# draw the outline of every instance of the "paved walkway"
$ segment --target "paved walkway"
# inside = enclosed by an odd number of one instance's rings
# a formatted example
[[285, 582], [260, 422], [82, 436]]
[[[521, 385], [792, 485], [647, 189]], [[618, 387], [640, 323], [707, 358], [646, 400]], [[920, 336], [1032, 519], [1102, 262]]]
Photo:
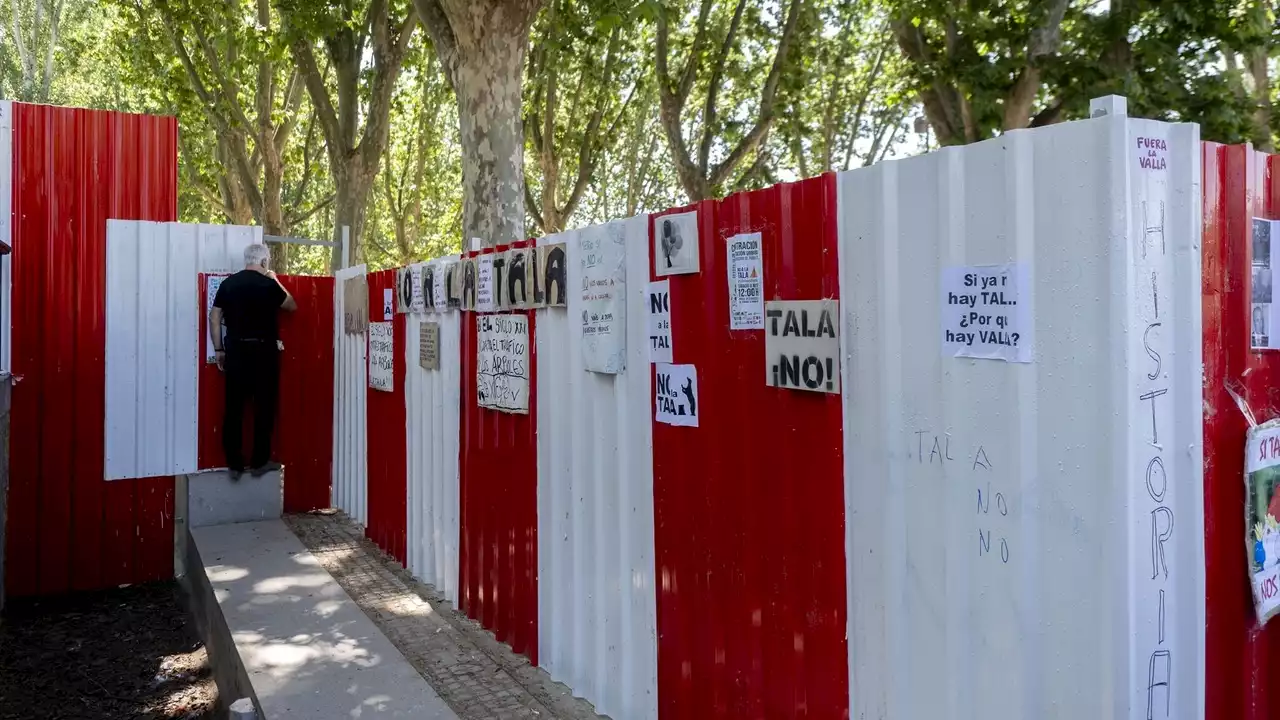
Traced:
[[572, 696], [570, 691], [501, 643], [435, 593], [433, 589], [414, 580], [396, 561], [387, 557], [343, 515], [287, 515], [285, 521], [310, 552], [462, 720], [502, 720], [531, 719], [596, 720], [600, 717], [586, 701]]

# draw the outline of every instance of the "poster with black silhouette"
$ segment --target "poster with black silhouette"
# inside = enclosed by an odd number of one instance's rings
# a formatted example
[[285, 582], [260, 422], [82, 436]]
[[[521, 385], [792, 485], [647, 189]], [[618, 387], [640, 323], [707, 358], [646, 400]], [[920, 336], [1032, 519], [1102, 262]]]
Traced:
[[440, 307], [437, 303], [440, 296], [436, 295], [436, 281], [438, 269], [438, 264], [434, 262], [430, 262], [422, 265], [422, 275], [420, 285], [423, 298], [424, 312], [432, 312], [437, 311]]
[[537, 302], [538, 306], [555, 307], [564, 307], [567, 303], [567, 267], [565, 243], [557, 243], [550, 245], [539, 246], [536, 250], [539, 280]]
[[404, 314], [410, 313], [413, 296], [413, 285], [411, 269], [407, 267], [396, 268], [395, 275], [395, 313]]
[[618, 221], [581, 230], [577, 251], [581, 281], [581, 349], [584, 367], [588, 371], [607, 374], [619, 374], [626, 368], [626, 276], [624, 223]]
[[492, 312], [497, 311], [495, 291], [495, 255], [491, 253], [480, 256], [475, 260], [476, 274], [476, 286], [474, 308], [477, 312]]
[[696, 366], [689, 364], [675, 364], [659, 363], [654, 365], [655, 371], [655, 421], [669, 425], [688, 427], [698, 427], [700, 408], [698, 401], [697, 378]]
[[528, 316], [521, 314], [484, 314], [476, 316], [477, 340], [477, 406], [509, 413], [525, 414], [529, 413], [529, 347]]
[[1252, 222], [1251, 305], [1251, 346], [1255, 349], [1280, 349], [1280, 337], [1273, 337], [1270, 333], [1270, 328], [1274, 323], [1273, 313], [1276, 307], [1273, 298], [1276, 265], [1273, 261], [1272, 250], [1277, 233], [1277, 222], [1255, 217]]
[[1280, 612], [1280, 420], [1273, 420], [1248, 430], [1246, 441], [1245, 476], [1245, 517], [1247, 559], [1256, 613], [1260, 626]]
[[649, 351], [649, 359], [651, 363], [673, 363], [673, 342], [670, 307], [670, 280], [649, 282], [646, 293], [647, 329], [650, 346]]
[[835, 394], [840, 394], [840, 356], [838, 300], [810, 300], [806, 301], [773, 301], [765, 304], [765, 356], [766, 386]]
[[653, 244], [654, 272], [659, 277], [678, 274], [698, 273], [700, 268], [697, 211], [683, 213], [658, 217], [653, 220]]
[[507, 307], [512, 310], [520, 310], [534, 307], [534, 275], [533, 271], [536, 261], [533, 250], [529, 248], [519, 248], [508, 251], [504, 274], [505, 294]]
[[941, 320], [941, 343], [943, 356], [1002, 360], [1007, 362], [1028, 363], [1033, 361], [1034, 345], [1032, 274], [1027, 263], [1006, 263], [989, 265], [950, 266], [942, 269], [940, 282]]
[[462, 278], [461, 283], [461, 309], [465, 311], [474, 310], [476, 305], [476, 295], [477, 273], [475, 258], [465, 258], [460, 261]]
[[380, 391], [391, 392], [394, 388], [394, 359], [393, 321], [369, 323], [368, 383], [370, 388]]
[[496, 312], [506, 312], [511, 310], [510, 300], [506, 291], [506, 283], [511, 250], [506, 250], [493, 253], [493, 280], [494, 308]]
[[[213, 303], [221, 284], [228, 275], [206, 275], [206, 298], [205, 319], [213, 309]], [[213, 328], [208, 326], [206, 334], [206, 363], [216, 363], [216, 358], [213, 340]], [[221, 339], [225, 341], [226, 329], [224, 323], [220, 329]]]
[[366, 275], [361, 274], [343, 281], [344, 334], [364, 334], [367, 328], [369, 320], [369, 301]]

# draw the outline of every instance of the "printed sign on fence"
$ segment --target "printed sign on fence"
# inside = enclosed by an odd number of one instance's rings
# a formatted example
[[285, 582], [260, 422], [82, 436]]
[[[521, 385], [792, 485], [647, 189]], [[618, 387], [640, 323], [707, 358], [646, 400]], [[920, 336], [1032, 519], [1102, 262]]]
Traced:
[[[206, 280], [206, 299], [205, 318], [212, 310], [214, 301], [219, 288], [227, 276], [223, 275], [207, 275]], [[208, 326], [206, 334], [206, 363], [212, 363], [216, 362], [215, 350], [213, 340], [213, 334], [214, 328]], [[225, 322], [219, 330], [221, 334], [220, 339], [225, 340]]]
[[419, 324], [419, 364], [425, 370], [439, 370], [439, 324], [435, 322], [424, 321]]
[[451, 260], [443, 265], [443, 287], [446, 301], [445, 308], [451, 310], [461, 308], [461, 284], [460, 280], [461, 266], [459, 261]]
[[1256, 614], [1261, 625], [1280, 612], [1280, 421], [1274, 420], [1248, 430], [1246, 443], [1245, 474], [1245, 504], [1248, 557]]
[[529, 344], [528, 317], [522, 314], [485, 315], [476, 316], [477, 338], [477, 403], [479, 407], [514, 413], [527, 414], [529, 410]]
[[390, 392], [394, 390], [394, 355], [393, 322], [373, 322], [369, 324], [369, 367], [368, 380], [370, 388], [381, 391]]
[[369, 322], [369, 304], [367, 282], [366, 276], [362, 274], [344, 281], [343, 288], [344, 334], [364, 334]]
[[436, 295], [436, 290], [437, 278], [441, 277], [437, 263], [428, 263], [423, 266], [422, 289], [424, 300], [424, 311], [435, 311], [441, 308], [437, 303], [440, 296]]
[[385, 288], [383, 291], [383, 319], [389, 321], [393, 319], [394, 315], [394, 290], [391, 288]]
[[727, 239], [729, 306], [730, 330], [764, 329], [762, 247], [762, 237], [760, 232], [733, 236]]
[[395, 269], [396, 312], [402, 314], [410, 312], [413, 294], [413, 283], [411, 270], [408, 266]]
[[561, 307], [567, 304], [567, 281], [565, 243], [558, 243], [552, 245], [538, 246], [536, 252], [540, 282], [534, 293], [538, 304], [550, 307]]
[[656, 378], [655, 405], [655, 421], [669, 425], [691, 427], [699, 427], [699, 411], [696, 367], [691, 364], [679, 365], [660, 363], [654, 365]]
[[650, 345], [649, 357], [650, 363], [673, 363], [673, 350], [670, 308], [670, 280], [649, 282], [646, 294], [648, 311], [647, 318], [648, 333]]
[[416, 264], [409, 267], [409, 281], [411, 285], [409, 312], [420, 314], [426, 312], [426, 301], [425, 282], [424, 277], [426, 268], [425, 264]]
[[578, 250], [582, 280], [582, 351], [585, 370], [602, 373], [615, 374], [624, 372], [626, 363], [625, 339], [626, 327], [625, 296], [626, 292], [625, 241], [622, 224], [617, 222], [587, 229], [582, 232]]
[[477, 293], [477, 273], [475, 258], [465, 258], [460, 261], [462, 271], [462, 289], [461, 306], [463, 310], [472, 310], [476, 309]]
[[536, 283], [533, 271], [536, 262], [536, 258], [533, 250], [529, 248], [519, 248], [508, 251], [505, 279], [506, 288], [505, 293], [507, 305], [510, 309], [516, 310], [533, 307], [534, 287]]
[[773, 301], [766, 303], [765, 314], [767, 319], [765, 345], [766, 384], [772, 387], [840, 394], [840, 356], [838, 300], [812, 300], [807, 301]]
[[1008, 362], [1029, 363], [1033, 358], [1034, 335], [1032, 326], [1031, 275], [1026, 264], [1009, 263], [996, 265], [955, 266], [944, 268], [941, 275], [942, 329], [942, 347], [945, 356], [1004, 360]]
[[653, 219], [653, 244], [654, 272], [659, 277], [677, 274], [697, 273], [700, 269], [697, 211], [684, 212]]
[[475, 310], [479, 312], [492, 312], [496, 310], [494, 268], [494, 257], [491, 253], [479, 257], [476, 261], [476, 272], [477, 276], [476, 285]]

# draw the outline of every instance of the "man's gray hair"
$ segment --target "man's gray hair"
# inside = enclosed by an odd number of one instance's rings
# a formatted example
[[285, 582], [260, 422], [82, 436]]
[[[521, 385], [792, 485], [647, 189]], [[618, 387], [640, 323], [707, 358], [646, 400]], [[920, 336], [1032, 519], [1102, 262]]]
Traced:
[[245, 266], [249, 267], [257, 265], [266, 265], [270, 257], [270, 252], [265, 244], [254, 243], [247, 246], [244, 251], [244, 258]]

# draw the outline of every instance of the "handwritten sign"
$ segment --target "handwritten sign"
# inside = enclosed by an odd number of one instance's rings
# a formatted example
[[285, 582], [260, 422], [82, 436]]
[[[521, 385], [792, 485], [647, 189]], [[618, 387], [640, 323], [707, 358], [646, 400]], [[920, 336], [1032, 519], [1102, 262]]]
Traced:
[[673, 352], [669, 280], [649, 282], [646, 294], [648, 311], [647, 318], [648, 335], [650, 344], [649, 360], [653, 363], [673, 363]]
[[1034, 340], [1030, 296], [1030, 272], [1025, 264], [956, 266], [944, 268], [941, 278], [942, 324], [942, 351], [946, 356], [1004, 360], [1008, 362], [1032, 363]]
[[521, 314], [477, 315], [477, 403], [479, 407], [512, 413], [527, 414], [529, 410], [529, 343], [528, 318]]
[[762, 246], [762, 237], [760, 232], [733, 236], [727, 239], [729, 308], [730, 330], [764, 329]]
[[[205, 313], [206, 319], [212, 310], [214, 301], [219, 288], [227, 276], [223, 275], [208, 275], [206, 279], [206, 304]], [[214, 328], [207, 326], [206, 339], [206, 363], [215, 363], [216, 359], [213, 337]], [[219, 330], [221, 334], [221, 339], [225, 341], [226, 329], [224, 324]]]
[[625, 371], [626, 362], [626, 311], [624, 299], [626, 291], [625, 240], [622, 223], [616, 222], [587, 229], [582, 232], [578, 250], [582, 280], [581, 309], [582, 354], [585, 369], [592, 372], [615, 374]]
[[655, 421], [669, 425], [689, 427], [698, 427], [700, 408], [698, 402], [697, 379], [696, 367], [690, 364], [678, 365], [661, 363], [655, 365], [656, 384], [655, 401]]
[[479, 257], [476, 261], [476, 288], [474, 309], [479, 312], [492, 312], [496, 310], [494, 263], [494, 257], [491, 253]]
[[426, 291], [425, 278], [426, 264], [415, 264], [409, 268], [411, 288], [409, 312], [420, 314], [426, 312]]
[[440, 328], [437, 322], [424, 321], [419, 324], [419, 364], [422, 369], [430, 371], [439, 370], [439, 350]]
[[369, 372], [368, 377], [369, 387], [375, 390], [387, 392], [392, 392], [394, 388], [394, 355], [393, 322], [373, 322], [369, 324]]
[[772, 387], [840, 394], [840, 353], [838, 300], [812, 300], [808, 301], [773, 301], [765, 304], [766, 327], [765, 348], [766, 384]]
[[1163, 171], [1167, 168], [1168, 150], [1168, 141], [1162, 137], [1138, 135], [1135, 139], [1135, 153], [1140, 169], [1146, 171]]

